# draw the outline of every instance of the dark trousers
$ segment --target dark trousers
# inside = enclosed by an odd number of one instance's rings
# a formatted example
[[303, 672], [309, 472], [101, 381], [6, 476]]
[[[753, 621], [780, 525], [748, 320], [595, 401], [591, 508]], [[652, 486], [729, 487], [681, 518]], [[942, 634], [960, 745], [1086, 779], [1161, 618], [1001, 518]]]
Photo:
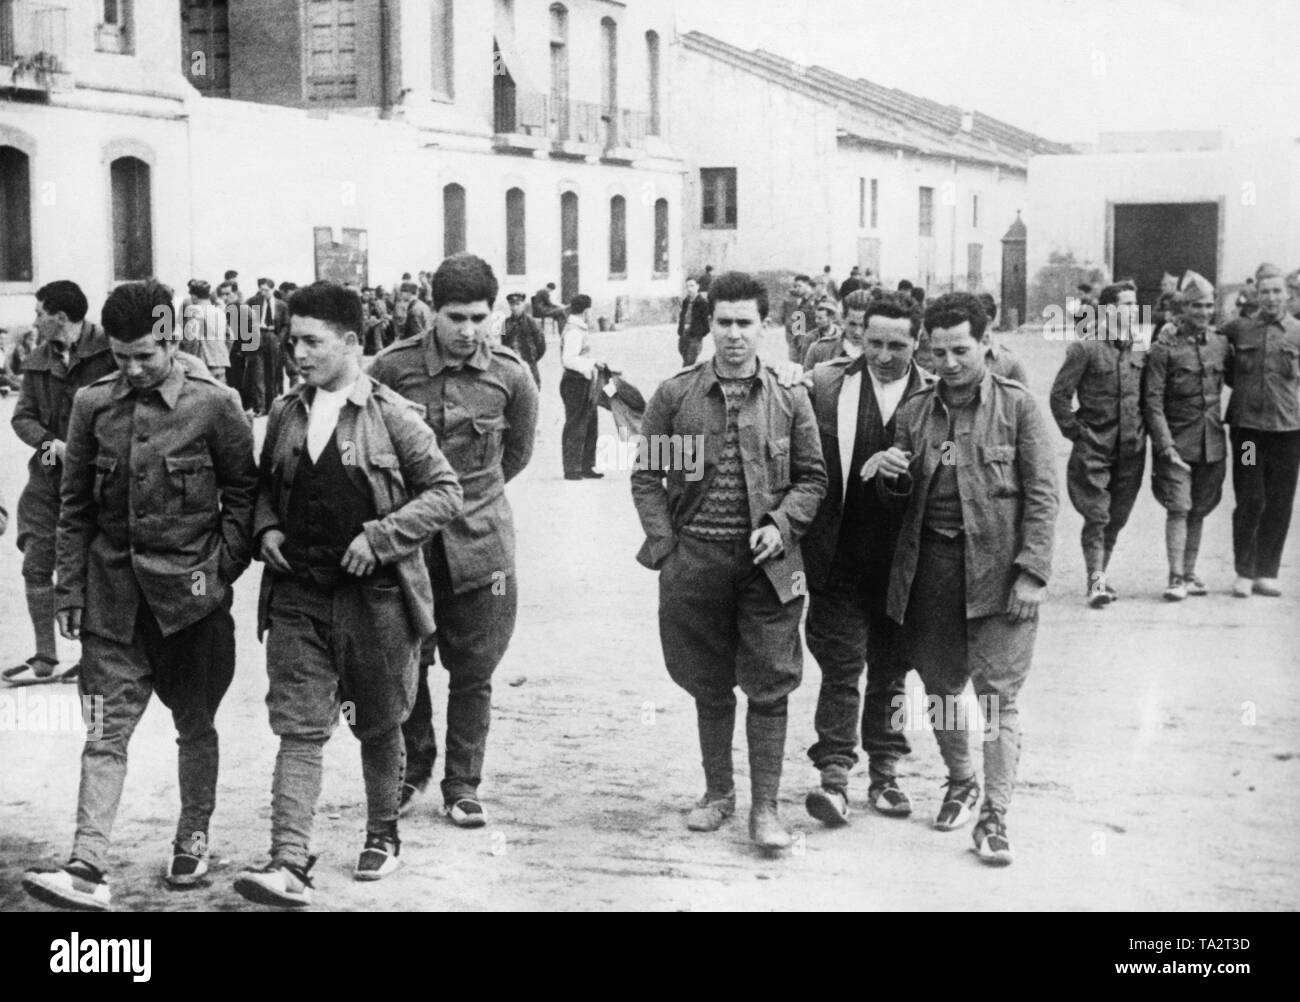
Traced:
[[516, 623], [517, 591], [514, 575], [507, 575], [499, 581], [458, 594], [453, 592], [440, 546], [436, 544], [430, 562], [435, 604], [436, 634], [424, 643], [414, 706], [403, 728], [407, 759], [407, 783], [423, 788], [432, 774], [437, 756], [437, 743], [427, 671], [437, 653], [450, 677], [446, 718], [446, 759], [441, 787], [444, 803], [449, 805], [464, 797], [476, 797], [482, 774], [490, 722], [492, 676], [507, 650]]
[[983, 735], [984, 813], [1005, 814], [1012, 800], [1021, 747], [1017, 699], [1031, 666], [1038, 620], [1014, 623], [1004, 613], [967, 619], [964, 539], [948, 540], [923, 535], [903, 631], [911, 665], [915, 665], [926, 689], [930, 721], [951, 781], [962, 781], [974, 775], [968, 730], [978, 728], [978, 718], [967, 713], [959, 699], [970, 681], [986, 721]]
[[1232, 458], [1233, 482], [1236, 504], [1233, 514], [1233, 540], [1236, 575], [1246, 578], [1275, 578], [1278, 574], [1282, 553], [1289, 529], [1300, 466], [1300, 431], [1273, 432], [1233, 427], [1231, 433], [1234, 454]]
[[598, 431], [598, 416], [597, 405], [591, 395], [591, 381], [566, 368], [561, 379], [560, 391], [566, 414], [562, 435], [562, 458], [564, 474], [579, 474], [594, 469]]
[[[824, 587], [812, 592], [806, 624], [807, 646], [823, 672], [814, 721], [819, 740], [807, 752], [816, 768], [839, 774], [847, 785], [847, 774], [857, 762], [858, 725], [860, 719], [862, 744], [868, 756], [872, 783], [895, 776], [897, 759], [911, 752], [898, 711], [905, 698], [905, 679], [908, 668], [901, 627], [885, 614], [886, 581], [870, 582], [862, 575], [834, 568]], [[867, 676], [865, 699], [860, 696], [858, 685], [865, 663]]]
[[798, 627], [802, 612], [802, 599], [783, 604], [762, 569], [754, 565], [747, 538], [718, 542], [707, 541], [683, 534], [661, 567], [659, 583], [659, 628], [666, 665], [671, 679], [702, 703], [735, 705], [734, 689], [738, 686], [752, 704], [781, 703], [801, 682], [802, 658]]
[[702, 347], [702, 337], [694, 337], [685, 335], [678, 338], [678, 348], [682, 361], [683, 366], [692, 366], [698, 360]]
[[[83, 751], [75, 840], [71, 855], [103, 870], [126, 775], [128, 743], [154, 692], [172, 714], [177, 733], [179, 786], [181, 809], [175, 840], [191, 851], [205, 851], [210, 819], [215, 807], [220, 748], [213, 718], [233, 677], [235, 656], [234, 623], [230, 612], [232, 592], [222, 605], [198, 622], [165, 638], [146, 603], [139, 604], [132, 640], [126, 643], [83, 632], [80, 686], [83, 703], [99, 714], [100, 733], [88, 735]], [[103, 705], [96, 710], [93, 700], [101, 696]]]
[[1082, 439], [1075, 442], [1067, 467], [1067, 487], [1071, 503], [1085, 520], [1080, 536], [1087, 573], [1105, 570], [1119, 534], [1126, 524], [1141, 488], [1146, 461], [1146, 450], [1129, 456], [1108, 455]]
[[398, 585], [377, 580], [372, 584], [346, 581], [330, 591], [286, 577], [276, 577], [272, 587], [266, 648], [269, 689], [266, 699], [272, 731], [280, 740], [272, 788], [272, 859], [300, 866], [308, 862], [314, 810], [321, 791], [323, 747], [343, 716], [361, 743], [362, 770], [367, 802], [367, 832], [386, 833], [396, 824], [404, 758], [400, 727], [413, 708], [419, 640], [409, 623], [402, 591]]

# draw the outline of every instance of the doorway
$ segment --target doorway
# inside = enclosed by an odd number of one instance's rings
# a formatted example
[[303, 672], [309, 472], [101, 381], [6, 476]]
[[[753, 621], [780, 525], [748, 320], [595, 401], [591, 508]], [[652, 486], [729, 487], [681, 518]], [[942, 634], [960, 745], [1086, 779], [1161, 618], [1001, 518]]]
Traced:
[[1167, 272], [1180, 278], [1187, 269], [1195, 270], [1216, 286], [1220, 227], [1220, 204], [1215, 202], [1195, 203], [1161, 203], [1113, 204], [1112, 247], [1112, 273], [1117, 281], [1131, 278], [1137, 284], [1139, 305], [1152, 307], [1160, 295], [1161, 277]]

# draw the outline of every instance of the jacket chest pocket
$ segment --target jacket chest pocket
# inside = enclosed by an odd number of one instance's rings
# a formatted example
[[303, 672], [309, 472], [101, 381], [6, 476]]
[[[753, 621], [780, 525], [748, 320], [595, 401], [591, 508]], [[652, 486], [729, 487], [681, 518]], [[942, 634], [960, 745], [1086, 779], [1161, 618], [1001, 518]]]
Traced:
[[981, 446], [982, 471], [991, 497], [1018, 497], [1020, 493], [1017, 475], [1014, 467], [1017, 451], [1015, 446], [1004, 445]]
[[[396, 509], [407, 501], [407, 489], [397, 456], [389, 453], [379, 453], [371, 456], [369, 461], [377, 476], [382, 479], [387, 489], [389, 500], [389, 511]], [[382, 516], [387, 512], [378, 512]]]
[[769, 488], [775, 492], [789, 487], [790, 481], [790, 444], [789, 439], [775, 439], [768, 442], [768, 472]]
[[1237, 374], [1252, 374], [1259, 370], [1261, 353], [1258, 345], [1237, 345], [1233, 350], [1233, 356], [1234, 368]]
[[1200, 394], [1202, 387], [1202, 373], [1199, 369], [1186, 366], [1179, 366], [1170, 372], [1168, 380], [1168, 390], [1174, 397], [1188, 397]]
[[471, 448], [472, 456], [482, 467], [499, 462], [501, 455], [501, 445], [504, 432], [509, 426], [508, 420], [502, 415], [492, 415], [490, 416], [477, 416], [472, 419], [473, 444]]
[[217, 496], [215, 472], [211, 455], [165, 457], [165, 463], [168, 485], [172, 497], [179, 499], [181, 512], [192, 513], [209, 512], [217, 507]]
[[118, 458], [100, 455], [95, 457], [95, 471], [92, 492], [92, 499], [98, 507], [103, 507], [104, 495], [110, 479], [118, 467]]
[[1295, 379], [1300, 372], [1300, 348], [1285, 344], [1269, 354], [1268, 363], [1268, 368], [1288, 380]]

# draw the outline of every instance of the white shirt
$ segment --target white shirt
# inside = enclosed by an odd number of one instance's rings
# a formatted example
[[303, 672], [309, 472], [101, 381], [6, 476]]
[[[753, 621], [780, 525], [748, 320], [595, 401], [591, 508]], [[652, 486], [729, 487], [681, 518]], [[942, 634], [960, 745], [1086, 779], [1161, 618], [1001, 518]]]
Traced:
[[588, 339], [589, 330], [583, 317], [579, 315], [569, 315], [562, 336], [561, 357], [563, 367], [578, 373], [588, 379], [592, 378], [597, 364], [591, 354]]
[[337, 426], [339, 415], [353, 387], [349, 385], [341, 389], [332, 391], [316, 388], [309, 412], [309, 422], [307, 436], [307, 445], [308, 453], [313, 463], [317, 461], [328, 443]]
[[907, 390], [910, 372], [902, 377], [889, 383], [880, 383], [872, 372], [871, 379], [883, 424], [888, 424]]

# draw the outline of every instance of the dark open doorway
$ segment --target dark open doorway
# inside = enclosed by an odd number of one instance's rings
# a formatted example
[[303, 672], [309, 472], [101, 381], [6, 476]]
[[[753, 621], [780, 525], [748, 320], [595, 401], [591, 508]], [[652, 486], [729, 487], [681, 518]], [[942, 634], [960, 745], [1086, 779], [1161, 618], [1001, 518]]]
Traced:
[[1145, 306], [1153, 305], [1160, 294], [1160, 282], [1165, 271], [1180, 277], [1190, 268], [1217, 284], [1220, 214], [1220, 204], [1213, 202], [1199, 203], [1150, 203], [1113, 205], [1113, 231], [1112, 272], [1116, 280], [1132, 279], [1138, 284], [1138, 302]]

